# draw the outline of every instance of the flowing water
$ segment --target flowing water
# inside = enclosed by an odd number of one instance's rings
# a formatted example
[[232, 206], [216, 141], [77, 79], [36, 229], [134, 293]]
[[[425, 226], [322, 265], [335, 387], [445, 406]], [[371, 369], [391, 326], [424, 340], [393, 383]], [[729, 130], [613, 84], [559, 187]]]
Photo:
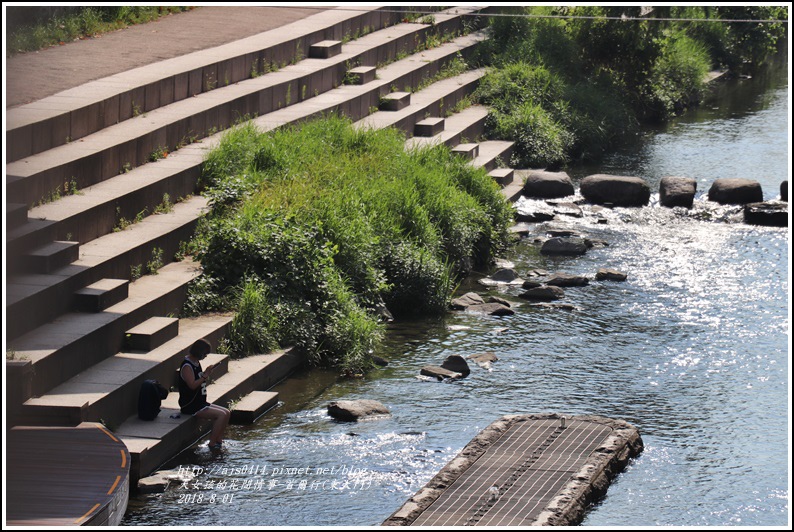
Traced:
[[[600, 266], [628, 272], [628, 282], [592, 282], [587, 287], [566, 289], [565, 301], [578, 307], [572, 311], [521, 306], [513, 317], [497, 318], [455, 312], [435, 322], [401, 323], [391, 327], [381, 355], [392, 364], [359, 380], [340, 379], [334, 373], [317, 370], [301, 373], [278, 387], [283, 403], [252, 427], [231, 427], [229, 451], [213, 458], [203, 445], [179, 457], [175, 466], [203, 468], [191, 484], [178, 483], [164, 494], [133, 497], [124, 524], [173, 525], [313, 526], [378, 525], [418, 490], [483, 428], [502, 415], [545, 412], [601, 415], [625, 419], [638, 427], [646, 448], [613, 483], [606, 497], [586, 515], [584, 526], [655, 526], [786, 525], [789, 514], [789, 230], [746, 226], [735, 208], [714, 209], [700, 199], [691, 213], [657, 207], [607, 210], [578, 219], [532, 227], [539, 234], [552, 225], [571, 227], [610, 244], [577, 258], [545, 258], [527, 237], [507, 256], [521, 275], [534, 268], [593, 276]], [[660, 129], [645, 134], [597, 167], [570, 169], [575, 178], [594, 173], [644, 176], [654, 191], [665, 174], [696, 177], [700, 195], [718, 177], [747, 177], [761, 182], [766, 200], [775, 198], [788, 175], [789, 91], [785, 67], [765, 77], [727, 83], [718, 99]], [[441, 363], [448, 354], [469, 355], [491, 350], [500, 358], [489, 370], [472, 365], [472, 375], [455, 383], [418, 379], [421, 366]], [[326, 415], [326, 405], [334, 399], [376, 399], [391, 408], [392, 417], [356, 423], [335, 422]], [[498, 290], [502, 296], [518, 303], [519, 289]], [[462, 289], [488, 290], [470, 279]]]

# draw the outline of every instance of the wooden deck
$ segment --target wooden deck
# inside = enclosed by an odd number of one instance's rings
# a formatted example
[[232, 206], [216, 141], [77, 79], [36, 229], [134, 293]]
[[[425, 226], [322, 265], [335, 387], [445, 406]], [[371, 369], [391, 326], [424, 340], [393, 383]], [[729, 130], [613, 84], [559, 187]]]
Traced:
[[126, 510], [129, 491], [130, 455], [124, 444], [101, 424], [85, 422], [76, 427], [15, 427], [7, 432], [6, 525], [23, 526], [35, 526], [118, 525]]
[[502, 418], [484, 430], [424, 488], [386, 521], [386, 525], [438, 526], [449, 527], [472, 526], [511, 527], [534, 525], [562, 525], [577, 524], [589, 504], [603, 494], [610, 478], [623, 468], [629, 458], [641, 452], [642, 443], [638, 432], [627, 423], [594, 416], [531, 415]]

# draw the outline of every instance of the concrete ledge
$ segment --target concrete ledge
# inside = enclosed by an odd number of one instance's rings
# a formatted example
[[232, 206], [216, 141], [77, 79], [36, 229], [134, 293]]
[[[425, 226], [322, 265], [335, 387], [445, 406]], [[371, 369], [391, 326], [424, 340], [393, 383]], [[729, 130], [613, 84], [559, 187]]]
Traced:
[[[630, 459], [640, 454], [643, 448], [642, 440], [636, 428], [622, 420], [615, 420], [598, 416], [562, 416], [558, 414], [534, 414], [532, 415], [506, 416], [494, 422], [483, 430], [423, 488], [385, 521], [383, 525], [409, 526], [413, 524], [434, 504], [434, 512], [443, 514], [448, 518], [472, 524], [485, 524], [487, 513], [491, 506], [501, 499], [516, 496], [516, 492], [510, 491], [503, 493], [505, 484], [493, 496], [489, 505], [477, 512], [472, 519], [466, 520], [465, 510], [451, 508], [445, 515], [437, 503], [442, 495], [505, 435], [517, 424], [534, 420], [560, 422], [561, 428], [556, 433], [564, 431], [565, 423], [573, 423], [598, 425], [608, 435], [604, 441], [591, 443], [596, 447], [587, 457], [583, 466], [573, 473], [563, 487], [551, 495], [540, 511], [532, 512], [537, 516], [523, 525], [541, 525], [570, 526], [580, 523], [588, 506], [604, 495], [610, 482], [627, 464]], [[546, 452], [544, 443], [541, 450], [534, 451], [529, 457]], [[533, 489], [516, 484], [516, 491]], [[515, 473], [520, 477], [526, 470], [522, 468]], [[522, 516], [512, 515], [511, 519], [521, 520]]]
[[393, 92], [393, 93], [383, 96], [379, 105], [379, 109], [383, 111], [399, 111], [409, 106], [411, 102], [411, 93], [407, 92]]
[[479, 143], [479, 153], [474, 160], [469, 163], [475, 166], [482, 167], [489, 171], [501, 165], [508, 164], [514, 148], [514, 143], [510, 141], [484, 141]]
[[127, 349], [134, 350], [138, 350], [148, 352], [158, 347], [177, 336], [179, 332], [179, 320], [176, 318], [158, 317], [152, 317], [146, 321], [128, 330], [125, 335], [125, 341]]
[[255, 391], [250, 393], [237, 402], [233, 404], [231, 411], [231, 423], [238, 424], [250, 424], [278, 403], [279, 394], [276, 392]]
[[342, 43], [341, 41], [329, 40], [325, 40], [311, 45], [309, 49], [309, 58], [327, 59], [335, 56], [341, 54]]
[[489, 174], [500, 186], [504, 187], [512, 183], [514, 179], [515, 171], [511, 168], [498, 168], [489, 172]]
[[347, 74], [347, 79], [349, 80], [349, 84], [359, 85], [363, 85], [375, 80], [376, 78], [376, 67], [372, 66], [361, 66], [350, 69]]
[[27, 271], [33, 273], [48, 274], [79, 259], [79, 242], [71, 241], [55, 241], [38, 248], [25, 255], [23, 263]]
[[99, 312], [127, 298], [128, 292], [129, 281], [125, 279], [103, 279], [84, 288], [80, 289], [75, 292], [75, 306], [76, 310], [86, 312]]
[[464, 144], [460, 144], [451, 149], [452, 153], [463, 157], [470, 160], [473, 160], [477, 158], [479, 154], [479, 144], [473, 143], [466, 143]]
[[23, 225], [28, 221], [27, 207], [25, 204], [15, 203], [6, 203], [6, 227], [7, 231]]
[[420, 121], [415, 124], [414, 131], [414, 136], [421, 137], [430, 137], [440, 134], [445, 128], [445, 119], [438, 117], [432, 117]]

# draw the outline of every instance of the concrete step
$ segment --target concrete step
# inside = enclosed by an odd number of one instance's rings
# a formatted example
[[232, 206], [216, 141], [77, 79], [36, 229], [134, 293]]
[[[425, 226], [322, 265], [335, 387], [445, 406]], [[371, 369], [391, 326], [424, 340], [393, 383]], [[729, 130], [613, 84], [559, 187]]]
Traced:
[[293, 62], [297, 56], [306, 57], [312, 44], [323, 40], [348, 38], [352, 35], [373, 31], [399, 23], [403, 16], [401, 7], [361, 7], [355, 11], [330, 9], [280, 28], [224, 45], [156, 63], [94, 81], [36, 102], [8, 110], [6, 127], [7, 161], [11, 162], [71, 142], [144, 112], [212, 90], [226, 82], [235, 83]]
[[238, 424], [249, 424], [253, 423], [266, 412], [278, 404], [279, 398], [278, 392], [254, 391], [231, 405], [231, 423]]
[[129, 282], [127, 279], [102, 279], [98, 281], [78, 290], [74, 294], [74, 302], [75, 310], [81, 312], [100, 312], [121, 301], [127, 298]]
[[25, 255], [22, 261], [24, 269], [29, 273], [48, 274], [53, 272], [79, 259], [79, 242], [73, 241], [53, 241], [29, 252]]
[[443, 115], [446, 109], [453, 108], [457, 103], [475, 90], [481, 78], [485, 73], [485, 69], [477, 69], [446, 79], [437, 82], [411, 95], [411, 105], [397, 111], [379, 111], [368, 116], [354, 124], [355, 127], [365, 129], [369, 128], [374, 129], [392, 127], [402, 130], [408, 137], [413, 134], [415, 124], [429, 114], [433, 116]]
[[179, 320], [176, 318], [162, 317], [153, 317], [125, 332], [125, 349], [132, 351], [138, 351], [149, 352], [155, 349], [174, 338], [179, 334]]
[[[11, 201], [33, 205], [51, 196], [67, 182], [70, 188], [82, 189], [124, 172], [126, 168], [139, 166], [162, 157], [188, 143], [203, 138], [214, 131], [226, 129], [237, 120], [247, 116], [263, 115], [273, 110], [290, 106], [341, 85], [350, 65], [366, 64], [378, 55], [378, 50], [393, 51], [395, 55], [386, 57], [392, 61], [400, 50], [420, 45], [430, 34], [441, 31], [438, 21], [432, 31], [422, 24], [404, 24], [366, 36], [345, 46], [345, 52], [328, 59], [308, 59], [269, 74], [246, 80], [161, 107], [156, 108], [124, 122], [106, 127], [80, 139], [7, 164], [7, 174], [14, 178], [7, 183], [7, 198]], [[448, 20], [460, 25], [461, 15], [448, 15]]]
[[[147, 353], [121, 352], [88, 368], [39, 397], [30, 398], [22, 405], [21, 423], [33, 425], [68, 425], [86, 421], [100, 421], [110, 428], [117, 427], [129, 417], [137, 415], [137, 401], [141, 383], [145, 380], [154, 379], [170, 390], [176, 383], [176, 371], [191, 345], [198, 339], [206, 339], [215, 346], [227, 330], [232, 317], [218, 315], [180, 320], [182, 325], [182, 333]], [[216, 379], [227, 372], [229, 357], [225, 355], [210, 354], [202, 365], [219, 364], [212, 377]]]
[[[155, 420], [150, 422], [141, 421], [135, 415], [129, 418], [114, 432], [128, 447], [132, 458], [131, 475], [136, 480], [153, 472], [168, 460], [196, 442], [209, 432], [212, 423], [189, 416], [181, 415], [177, 419], [169, 416], [179, 414], [177, 394], [171, 394], [163, 403], [163, 410]], [[228, 372], [207, 387], [208, 400], [213, 403], [225, 406], [255, 390], [263, 390], [271, 387], [285, 378], [305, 362], [305, 358], [292, 348], [268, 354], [251, 356], [243, 359], [230, 361]]]
[[451, 149], [451, 152], [456, 155], [460, 156], [471, 161], [477, 158], [479, 154], [479, 144], [475, 143], [466, 143], [462, 144], [458, 144]]
[[[169, 264], [159, 270], [158, 275], [148, 275], [129, 284], [129, 297], [113, 306], [96, 314], [76, 313], [67, 313], [21, 336], [7, 341], [7, 347], [15, 354], [15, 358], [26, 363], [19, 370], [20, 379], [25, 378], [27, 383], [20, 383], [20, 398], [22, 402], [34, 396], [40, 396], [83, 371], [122, 350], [126, 331], [153, 316], [163, 316], [179, 313], [185, 300], [187, 284], [200, 274], [200, 265], [188, 260]], [[11, 371], [11, 366], [7, 363], [7, 371]]]
[[24, 225], [28, 220], [27, 205], [19, 203], [6, 203], [6, 230], [8, 231]]
[[482, 167], [490, 171], [509, 162], [513, 151], [514, 143], [510, 141], [483, 141], [479, 143], [479, 152], [475, 159], [470, 162], [473, 166]]
[[522, 195], [524, 184], [524, 179], [520, 176], [514, 173], [512, 182], [508, 183], [503, 186], [501, 191], [506, 200], [513, 203], [519, 199]]
[[431, 117], [420, 121], [415, 124], [413, 135], [416, 137], [432, 137], [441, 133], [445, 128], [445, 119], [438, 117]]
[[48, 275], [32, 274], [8, 277], [6, 291], [7, 338], [13, 339], [45, 323], [70, 310], [74, 304], [76, 291], [104, 278], [129, 279], [146, 272], [147, 265], [166, 264], [172, 260], [181, 243], [192, 237], [199, 215], [206, 209], [206, 198], [195, 197], [177, 204], [170, 213], [150, 216], [120, 232], [112, 233], [82, 245], [80, 251], [80, 259]]
[[439, 144], [443, 144], [451, 148], [461, 143], [479, 139], [484, 134], [484, 125], [489, 110], [485, 107], [477, 105], [473, 105], [445, 118], [445, 130], [431, 137], [413, 137], [407, 140], [405, 145], [406, 151]]
[[361, 66], [349, 69], [345, 78], [347, 84], [358, 85], [363, 85], [375, 80], [377, 75], [376, 67], [372, 66]]
[[325, 40], [311, 45], [309, 49], [309, 58], [327, 59], [340, 54], [342, 49], [342, 42], [335, 40]]
[[399, 111], [407, 107], [411, 104], [411, 93], [407, 92], [393, 92], [382, 97], [378, 107], [382, 111], [386, 111], [390, 112], [395, 111]]
[[515, 171], [511, 168], [497, 168], [489, 172], [489, 176], [491, 176], [500, 186], [504, 187], [510, 185], [513, 181], [515, 177], [514, 175]]

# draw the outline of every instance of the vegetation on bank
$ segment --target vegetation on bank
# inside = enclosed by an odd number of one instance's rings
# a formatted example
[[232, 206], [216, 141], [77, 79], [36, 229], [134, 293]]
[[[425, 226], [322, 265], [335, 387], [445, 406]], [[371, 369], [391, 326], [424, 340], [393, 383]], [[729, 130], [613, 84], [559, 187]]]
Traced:
[[204, 195], [208, 197], [213, 210], [203, 221], [193, 245], [205, 271], [192, 287], [186, 309], [190, 313], [234, 308], [237, 312], [225, 349], [234, 354], [260, 353], [279, 345], [296, 345], [306, 350], [315, 364], [337, 364], [354, 373], [366, 369], [383, 331], [377, 315], [385, 308], [397, 317], [441, 314], [445, 310], [459, 275], [487, 261], [507, 244], [512, 211], [486, 170], [474, 168], [442, 146], [405, 153], [403, 135], [395, 130], [355, 130], [348, 119], [330, 117], [290, 128], [261, 134], [250, 123], [229, 131], [205, 162], [203, 177]]
[[[734, 6], [718, 7], [677, 6], [656, 7], [641, 20], [620, 20], [620, 16], [636, 17], [641, 14], [639, 7], [580, 6], [576, 7], [530, 7], [513, 10], [513, 14], [524, 13], [533, 17], [493, 17], [489, 30], [491, 34], [480, 55], [482, 62], [493, 67], [478, 91], [479, 101], [492, 107], [486, 127], [489, 137], [516, 141], [516, 148], [512, 163], [518, 167], [558, 167], [575, 160], [596, 160], [641, 122], [666, 120], [702, 99], [705, 75], [713, 69], [726, 69], [733, 72], [759, 66], [774, 52], [786, 33], [786, 23], [713, 22], [705, 19], [788, 20], [787, 7]], [[692, 22], [662, 21], [669, 18], [697, 19]]]
[[132, 25], [151, 21], [168, 14], [193, 9], [186, 6], [94, 6], [90, 7], [78, 6], [9, 6], [6, 13], [7, 19], [7, 58], [19, 53], [37, 50], [86, 38], [116, 30]]

